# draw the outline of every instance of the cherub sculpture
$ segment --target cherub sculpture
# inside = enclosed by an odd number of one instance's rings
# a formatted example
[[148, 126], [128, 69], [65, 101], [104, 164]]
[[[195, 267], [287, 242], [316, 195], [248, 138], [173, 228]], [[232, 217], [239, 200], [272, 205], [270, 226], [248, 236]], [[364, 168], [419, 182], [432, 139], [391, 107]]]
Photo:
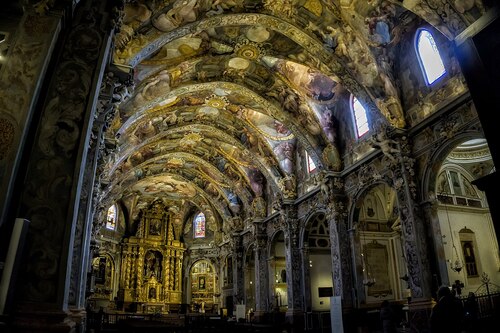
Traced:
[[400, 153], [400, 149], [398, 147], [398, 142], [389, 138], [385, 137], [384, 132], [380, 132], [375, 135], [375, 136], [371, 138], [370, 143], [372, 147], [379, 148], [385, 156], [387, 156], [392, 162], [396, 162], [396, 157], [395, 159], [394, 154], [396, 154]]

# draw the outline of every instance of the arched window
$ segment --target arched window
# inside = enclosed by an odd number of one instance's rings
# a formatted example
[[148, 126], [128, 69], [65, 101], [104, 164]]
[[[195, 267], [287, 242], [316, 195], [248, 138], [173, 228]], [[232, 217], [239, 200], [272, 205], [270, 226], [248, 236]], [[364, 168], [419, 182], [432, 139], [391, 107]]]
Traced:
[[355, 126], [357, 135], [358, 138], [362, 136], [368, 132], [369, 130], [368, 121], [366, 113], [366, 109], [363, 106], [355, 96], [352, 96], [351, 101], [351, 107], [354, 119]]
[[314, 172], [316, 169], [317, 168], [316, 165], [311, 157], [306, 150], [305, 153], [307, 164], [307, 170], [309, 174]]
[[428, 85], [432, 84], [446, 73], [443, 62], [438, 50], [434, 39], [432, 35], [428, 30], [422, 29], [417, 33], [416, 44], [417, 56], [426, 80]]
[[116, 226], [116, 216], [117, 214], [116, 205], [112, 205], [108, 210], [107, 215], [106, 225], [106, 229], [113, 230], [115, 230]]
[[320, 212], [314, 219], [305, 234], [306, 240], [309, 245], [309, 249], [323, 249], [330, 248], [330, 242], [329, 229], [325, 214]]
[[467, 206], [479, 208], [483, 207], [482, 199], [474, 187], [464, 174], [457, 169], [446, 168], [440, 172], [437, 179], [437, 189], [439, 201], [446, 204], [450, 204], [462, 206]]
[[476, 240], [475, 235], [473, 231], [465, 227], [459, 231], [459, 235], [461, 243], [467, 276], [468, 277], [475, 277], [479, 276], [479, 272], [478, 265], [479, 264], [478, 259], [475, 254], [476, 252]]
[[193, 222], [194, 238], [204, 238], [205, 236], [205, 215], [201, 212], [195, 216]]

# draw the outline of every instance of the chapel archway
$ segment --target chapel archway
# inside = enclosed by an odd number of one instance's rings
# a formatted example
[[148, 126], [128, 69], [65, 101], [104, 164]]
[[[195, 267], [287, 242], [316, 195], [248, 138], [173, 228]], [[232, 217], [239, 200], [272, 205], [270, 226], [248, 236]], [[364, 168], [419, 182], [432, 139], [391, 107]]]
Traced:
[[269, 261], [269, 281], [271, 289], [271, 300], [272, 308], [277, 311], [284, 312], [288, 309], [287, 281], [285, 251], [285, 240], [283, 231], [278, 231], [272, 239], [271, 243]]
[[401, 234], [401, 227], [396, 193], [393, 188], [384, 183], [379, 183], [366, 190], [357, 200], [353, 217], [354, 235], [354, 256], [358, 289], [358, 304], [378, 304], [384, 300], [402, 300], [409, 296], [408, 277], [406, 260], [402, 248], [403, 240]]
[[92, 261], [92, 278], [90, 282], [93, 293], [91, 299], [91, 308], [96, 309], [107, 306], [109, 302], [113, 300], [114, 294], [116, 287], [115, 270], [116, 265], [111, 255], [107, 253], [103, 253], [96, 257]]
[[304, 261], [305, 265], [304, 269], [310, 278], [305, 281], [309, 281], [309, 285], [305, 285], [305, 291], [310, 294], [305, 298], [310, 302], [306, 306], [313, 311], [330, 311], [330, 298], [333, 294], [332, 266], [331, 253], [331, 246], [328, 222], [325, 214], [322, 212], [314, 215], [308, 221], [304, 235], [303, 243], [305, 248], [307, 248], [307, 257]]
[[442, 149], [443, 153], [440, 166], [436, 175], [434, 192], [437, 199], [437, 215], [442, 241], [436, 240], [442, 247], [446, 268], [445, 279], [442, 283], [454, 286], [458, 293], [465, 295], [469, 292], [480, 290], [486, 280], [495, 285], [500, 285], [500, 274], [497, 269], [500, 264], [500, 259], [498, 253], [498, 244], [485, 194], [473, 184], [474, 180], [487, 175], [493, 171], [494, 167], [486, 140], [481, 137], [460, 137]]

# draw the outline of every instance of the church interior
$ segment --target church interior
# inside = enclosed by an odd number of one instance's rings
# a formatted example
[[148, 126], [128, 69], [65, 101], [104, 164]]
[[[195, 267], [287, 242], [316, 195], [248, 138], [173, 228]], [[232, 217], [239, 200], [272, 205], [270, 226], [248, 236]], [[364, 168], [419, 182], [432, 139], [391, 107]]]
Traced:
[[398, 314], [398, 331], [429, 332], [429, 320], [439, 286], [448, 285], [460, 300], [473, 292], [480, 302], [483, 319], [500, 318], [500, 218], [497, 168], [500, 156], [495, 114], [499, 110], [500, 74], [500, 10], [494, 0], [72, 0], [15, 1], [4, 4], [0, 17], [0, 332], [96, 332], [138, 318], [170, 325], [176, 319], [189, 326], [195, 318], [215, 318], [241, 325], [261, 325], [271, 332], [381, 332], [378, 312], [386, 299]]

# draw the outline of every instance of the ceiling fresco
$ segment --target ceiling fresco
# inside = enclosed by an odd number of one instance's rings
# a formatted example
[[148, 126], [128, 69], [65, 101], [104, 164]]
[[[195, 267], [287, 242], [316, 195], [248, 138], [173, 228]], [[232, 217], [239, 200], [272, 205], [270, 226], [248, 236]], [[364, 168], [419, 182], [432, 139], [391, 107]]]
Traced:
[[154, 1], [126, 2], [121, 27], [115, 38], [114, 64], [121, 70], [131, 74], [131, 82], [115, 90], [116, 112], [105, 137], [116, 146], [100, 167], [104, 207], [120, 200], [129, 208], [131, 218], [147, 203], [162, 199], [181, 217], [194, 209], [203, 210], [221, 230], [225, 222], [268, 215], [272, 202], [277, 199], [292, 200], [297, 197], [297, 149], [305, 149], [320, 169], [336, 172], [342, 171], [340, 128], [351, 126], [343, 123], [350, 118], [346, 100], [351, 92], [362, 102], [372, 118], [389, 127], [404, 128], [406, 124], [398, 89], [395, 85], [394, 52], [408, 23], [419, 18], [427, 21], [451, 40], [484, 13], [485, 7], [481, 1], [415, 0], [392, 1], [370, 0], [341, 0], [331, 1], [309, 0], [194, 0]]

